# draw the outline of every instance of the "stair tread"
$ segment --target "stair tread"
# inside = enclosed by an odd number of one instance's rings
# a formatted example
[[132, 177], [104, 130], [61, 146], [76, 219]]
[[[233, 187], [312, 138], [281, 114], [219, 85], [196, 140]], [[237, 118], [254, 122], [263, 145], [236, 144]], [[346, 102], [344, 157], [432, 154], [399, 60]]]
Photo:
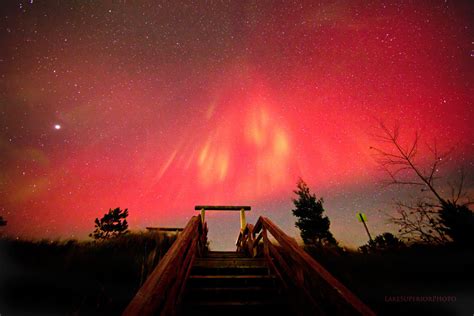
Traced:
[[225, 257], [213, 256], [211, 257], [208, 256], [204, 257], [199, 257], [195, 259], [198, 260], [254, 260], [263, 261], [266, 259], [264, 258], [257, 257], [255, 258], [245, 256], [239, 257]]
[[207, 255], [207, 257], [234, 257], [243, 258], [248, 257], [248, 256], [242, 253], [232, 252], [208, 252]]
[[192, 291], [201, 291], [205, 292], [209, 291], [210, 292], [219, 291], [223, 292], [228, 291], [249, 292], [254, 291], [276, 291], [276, 288], [272, 288], [259, 286], [249, 286], [245, 287], [200, 287], [192, 288], [191, 292]]
[[208, 254], [217, 255], [245, 255], [245, 254], [241, 252], [231, 251], [208, 251]]
[[243, 258], [235, 257], [209, 257], [203, 257], [201, 258], [196, 258], [195, 261], [203, 261], [218, 262], [222, 261], [225, 262], [229, 261], [248, 262], [265, 262], [265, 259], [258, 258], [254, 258], [242, 257]]
[[251, 268], [265, 268], [267, 267], [265, 263], [263, 262], [195, 262], [192, 267], [199, 268], [212, 268], [216, 269], [231, 268], [244, 268], [242, 269]]
[[273, 299], [263, 300], [237, 300], [233, 299], [235, 300], [206, 300], [192, 301], [188, 301], [188, 304], [194, 305], [205, 306], [239, 306], [260, 305], [281, 305], [281, 302], [278, 301]]
[[190, 278], [193, 279], [242, 279], [273, 279], [276, 277], [272, 275], [190, 275]]

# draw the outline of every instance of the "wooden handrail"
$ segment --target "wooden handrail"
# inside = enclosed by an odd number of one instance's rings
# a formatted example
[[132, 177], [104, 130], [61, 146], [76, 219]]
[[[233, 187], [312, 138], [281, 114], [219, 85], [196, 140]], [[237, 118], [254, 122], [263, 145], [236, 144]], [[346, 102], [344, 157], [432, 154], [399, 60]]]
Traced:
[[[257, 252], [259, 243], [263, 240], [263, 254], [271, 270], [277, 275], [283, 285], [297, 301], [304, 297], [304, 302], [296, 302], [300, 306], [309, 306], [308, 311], [302, 311], [300, 315], [305, 315], [305, 312], [332, 315], [363, 315], [371, 316], [376, 314], [347, 288], [333, 276], [319, 263], [298, 246], [295, 240], [287, 235], [276, 225], [266, 217], [260, 217], [255, 226], [248, 225], [239, 235], [237, 242], [237, 250], [253, 256], [263, 255]], [[279, 245], [272, 244], [268, 236], [269, 232]]]
[[167, 315], [175, 315], [177, 311], [184, 288], [196, 255], [202, 256], [207, 246], [207, 225], [202, 223], [200, 215], [192, 217], [171, 247], [154, 270], [149, 276], [124, 311], [122, 315], [127, 316]]

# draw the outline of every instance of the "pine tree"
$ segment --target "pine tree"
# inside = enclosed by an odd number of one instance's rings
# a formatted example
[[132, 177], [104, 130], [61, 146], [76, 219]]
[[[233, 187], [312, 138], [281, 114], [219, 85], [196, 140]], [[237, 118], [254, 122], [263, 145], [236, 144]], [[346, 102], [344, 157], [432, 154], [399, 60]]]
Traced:
[[315, 195], [311, 193], [306, 183], [301, 178], [297, 184], [297, 188], [294, 192], [297, 196], [297, 198], [292, 200], [296, 208], [292, 210], [293, 215], [297, 217], [297, 220], [295, 226], [300, 229], [301, 237], [306, 245], [337, 245], [337, 242], [329, 230], [330, 225], [330, 221], [328, 217], [323, 215], [324, 211], [322, 198], [317, 199]]
[[128, 233], [128, 224], [126, 219], [128, 216], [128, 209], [122, 210], [118, 207], [114, 209], [109, 209], [109, 212], [105, 214], [100, 220], [97, 217], [95, 220], [95, 228], [94, 232], [89, 235], [95, 239], [103, 240], [111, 238], [120, 236], [124, 234]]

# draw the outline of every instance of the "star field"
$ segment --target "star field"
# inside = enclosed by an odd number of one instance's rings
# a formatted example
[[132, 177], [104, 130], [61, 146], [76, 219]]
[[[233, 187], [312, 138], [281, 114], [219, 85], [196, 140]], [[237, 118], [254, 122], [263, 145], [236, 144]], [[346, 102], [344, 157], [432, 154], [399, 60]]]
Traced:
[[[407, 192], [382, 188], [378, 182], [382, 177], [368, 148], [375, 144], [370, 135], [377, 119], [400, 122], [409, 133], [419, 128], [427, 141], [435, 138], [441, 147], [456, 145], [456, 154], [444, 174], [449, 177], [458, 166], [465, 165], [471, 186], [474, 156], [473, 68], [473, 5], [468, 2], [401, 3], [370, 1], [273, 2], [216, 1], [205, 3], [191, 1], [116, 3], [77, 1], [12, 1], [0, 3], [0, 213], [8, 222], [5, 232], [10, 236], [83, 238], [93, 229], [93, 220], [112, 207], [129, 208], [131, 229], [140, 229], [149, 226], [182, 226], [193, 213], [194, 204], [251, 204], [250, 223], [263, 213], [296, 236], [291, 211], [292, 190], [301, 176], [318, 196], [323, 196], [335, 237], [347, 245], [365, 243], [364, 229], [357, 224], [354, 212], [364, 210], [369, 216], [369, 227], [377, 234], [389, 229], [379, 209], [390, 211], [391, 199]], [[218, 213], [209, 215], [211, 245], [231, 247], [238, 230], [238, 217]]]

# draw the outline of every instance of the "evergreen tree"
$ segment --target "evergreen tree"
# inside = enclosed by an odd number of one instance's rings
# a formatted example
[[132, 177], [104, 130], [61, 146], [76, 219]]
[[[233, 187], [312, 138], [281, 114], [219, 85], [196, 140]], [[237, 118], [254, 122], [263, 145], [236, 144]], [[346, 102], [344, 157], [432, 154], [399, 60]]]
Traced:
[[118, 207], [114, 209], [109, 209], [109, 212], [105, 214], [100, 220], [97, 217], [95, 220], [95, 228], [94, 232], [89, 235], [95, 239], [103, 240], [111, 238], [120, 236], [124, 234], [128, 233], [128, 224], [126, 219], [128, 216], [128, 209], [122, 210]]
[[323, 215], [324, 210], [323, 205], [323, 198], [317, 199], [315, 195], [310, 193], [310, 191], [306, 183], [301, 178], [297, 184], [297, 188], [294, 192], [297, 196], [297, 198], [292, 200], [296, 208], [292, 210], [293, 215], [297, 217], [297, 220], [295, 226], [300, 229], [301, 237], [306, 245], [337, 245], [336, 241], [329, 229], [330, 225], [330, 221], [328, 217]]

